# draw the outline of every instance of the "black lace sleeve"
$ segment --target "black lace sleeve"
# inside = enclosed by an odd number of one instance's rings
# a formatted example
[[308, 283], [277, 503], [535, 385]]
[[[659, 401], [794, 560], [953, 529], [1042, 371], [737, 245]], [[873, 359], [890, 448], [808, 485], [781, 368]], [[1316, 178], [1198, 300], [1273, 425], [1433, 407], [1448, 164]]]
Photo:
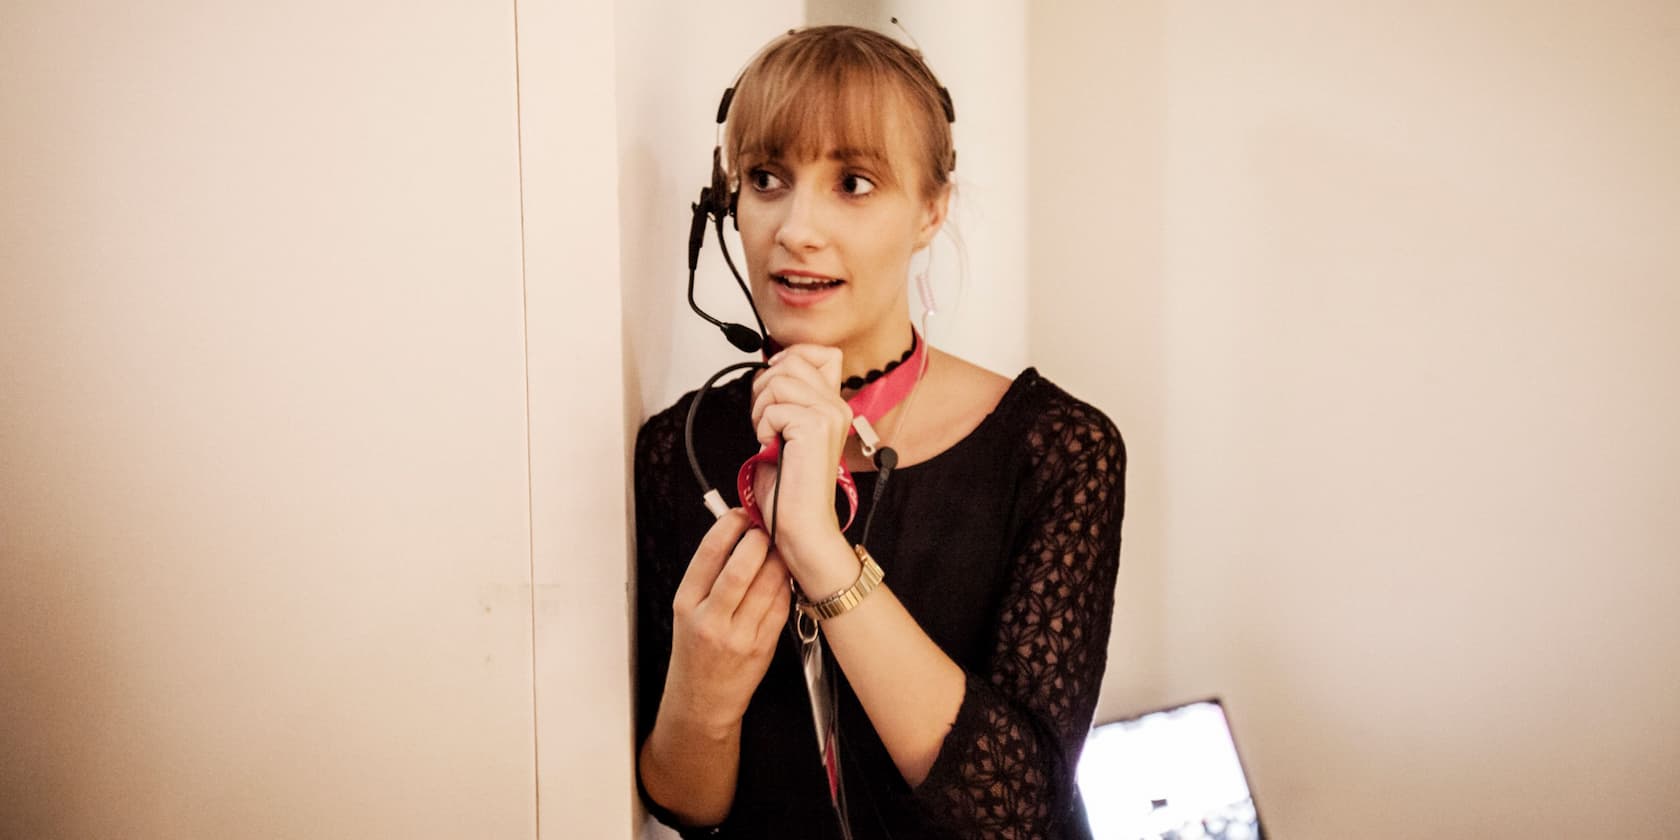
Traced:
[[[1104, 668], [1114, 600], [1124, 502], [1125, 447], [1117, 428], [1100, 411], [1071, 398], [1054, 403], [1035, 421], [1027, 439], [1032, 469], [1022, 497], [1029, 513], [1013, 551], [1013, 565], [997, 619], [997, 635], [988, 673], [968, 673], [966, 694], [934, 765], [914, 793], [934, 823], [949, 828], [952, 837], [1051, 838], [1064, 836], [1065, 821], [1077, 813], [1074, 770], [1091, 723]], [[1088, 829], [1066, 831], [1076, 837]]]
[[672, 633], [672, 618], [669, 607], [674, 597], [675, 582], [668, 579], [675, 538], [671, 494], [667, 479], [676, 451], [677, 438], [656, 415], [641, 427], [636, 439], [633, 474], [636, 541], [636, 582], [637, 678], [636, 729], [638, 746], [652, 730], [664, 684]]
[[[637, 543], [636, 548], [636, 619], [637, 677], [635, 718], [637, 755], [654, 725], [666, 678], [673, 631], [672, 603], [688, 559], [681, 555], [674, 511], [678, 462], [683, 458], [681, 418], [675, 407], [649, 419], [637, 434], [633, 470]], [[648, 796], [636, 772], [638, 793], [649, 812], [666, 825], [679, 826], [678, 818]], [[707, 830], [683, 829], [683, 837], [709, 837]]]

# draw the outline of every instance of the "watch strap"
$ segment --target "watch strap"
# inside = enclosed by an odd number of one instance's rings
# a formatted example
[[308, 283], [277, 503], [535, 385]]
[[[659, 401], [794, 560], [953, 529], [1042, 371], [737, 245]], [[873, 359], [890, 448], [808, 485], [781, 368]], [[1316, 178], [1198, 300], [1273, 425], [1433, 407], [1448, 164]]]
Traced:
[[800, 611], [811, 618], [821, 621], [839, 616], [857, 607], [867, 595], [877, 588], [884, 578], [884, 572], [864, 546], [855, 544], [853, 548], [861, 564], [860, 575], [851, 586], [817, 602], [811, 602], [800, 597], [797, 604]]

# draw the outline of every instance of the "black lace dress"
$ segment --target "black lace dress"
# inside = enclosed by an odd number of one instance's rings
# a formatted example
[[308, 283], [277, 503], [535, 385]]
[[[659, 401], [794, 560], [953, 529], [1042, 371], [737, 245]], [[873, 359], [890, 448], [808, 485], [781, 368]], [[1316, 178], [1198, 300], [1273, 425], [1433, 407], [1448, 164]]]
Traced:
[[[838, 668], [842, 765], [855, 838], [1086, 838], [1091, 836], [1073, 773], [1094, 713], [1110, 631], [1124, 501], [1125, 448], [1109, 418], [1028, 368], [1016, 378], [994, 411], [969, 435], [936, 457], [894, 472], [867, 545], [885, 572], [885, 582], [933, 640], [967, 673], [966, 695], [927, 779], [913, 789], [903, 780]], [[737, 791], [723, 826], [681, 830], [685, 837], [839, 838], [819, 757], [795, 637], [784, 636], [743, 720]], [[635, 455], [638, 633], [637, 744], [646, 739], [657, 713], [669, 659], [674, 594], [689, 559], [713, 520], [701, 503], [683, 446], [683, 425], [692, 393], [647, 421], [638, 435]], [[735, 471], [758, 447], [750, 426], [750, 380], [744, 376], [709, 394], [696, 421], [695, 441], [702, 468], [733, 505]], [[857, 477], [861, 508], [847, 538], [859, 541], [875, 485], [873, 473]], [[643, 801], [662, 822], [676, 823], [643, 792]]]

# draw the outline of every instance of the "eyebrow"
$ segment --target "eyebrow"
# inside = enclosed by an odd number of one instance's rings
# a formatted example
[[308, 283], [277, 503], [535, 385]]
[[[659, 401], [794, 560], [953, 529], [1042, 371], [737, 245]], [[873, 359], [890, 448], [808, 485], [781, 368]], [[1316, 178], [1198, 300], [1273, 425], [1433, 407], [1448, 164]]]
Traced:
[[[887, 159], [878, 152], [855, 147], [842, 147], [829, 150], [822, 159], [840, 162], [868, 162], [887, 167]], [[742, 152], [741, 159], [784, 162], [788, 159], [787, 150], [780, 147], [756, 152]]]
[[831, 151], [826, 155], [827, 159], [844, 163], [866, 162], [885, 167], [886, 163], [885, 158], [874, 152], [852, 148], [839, 148]]
[[[896, 183], [896, 174], [885, 157], [877, 153], [858, 148], [844, 147], [831, 150], [822, 157], [836, 163], [867, 166], [875, 171], [875, 176], [884, 185], [888, 183]], [[786, 158], [781, 149], [776, 154], [767, 154], [745, 158], [750, 161], [749, 166], [753, 166], [772, 163], [779, 164], [785, 163]]]
[[870, 170], [874, 179], [882, 186], [889, 186], [898, 184], [898, 176], [891, 164], [883, 155], [856, 148], [837, 148], [828, 153], [827, 158], [843, 165], [861, 166]]

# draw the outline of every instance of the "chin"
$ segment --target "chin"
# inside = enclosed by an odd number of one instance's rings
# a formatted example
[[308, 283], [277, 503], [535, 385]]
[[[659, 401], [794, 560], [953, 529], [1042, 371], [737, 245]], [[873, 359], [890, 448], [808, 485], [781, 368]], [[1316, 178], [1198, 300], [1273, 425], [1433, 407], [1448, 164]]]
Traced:
[[840, 342], [839, 330], [833, 325], [815, 322], [813, 320], [793, 318], [787, 319], [766, 320], [766, 327], [773, 339], [783, 346], [790, 346], [796, 344], [813, 344], [825, 346], [837, 346]]
[[830, 337], [807, 330], [791, 329], [777, 329], [771, 326], [770, 331], [771, 338], [781, 346], [786, 347], [801, 344], [808, 344], [822, 346], [833, 346], [837, 343]]

